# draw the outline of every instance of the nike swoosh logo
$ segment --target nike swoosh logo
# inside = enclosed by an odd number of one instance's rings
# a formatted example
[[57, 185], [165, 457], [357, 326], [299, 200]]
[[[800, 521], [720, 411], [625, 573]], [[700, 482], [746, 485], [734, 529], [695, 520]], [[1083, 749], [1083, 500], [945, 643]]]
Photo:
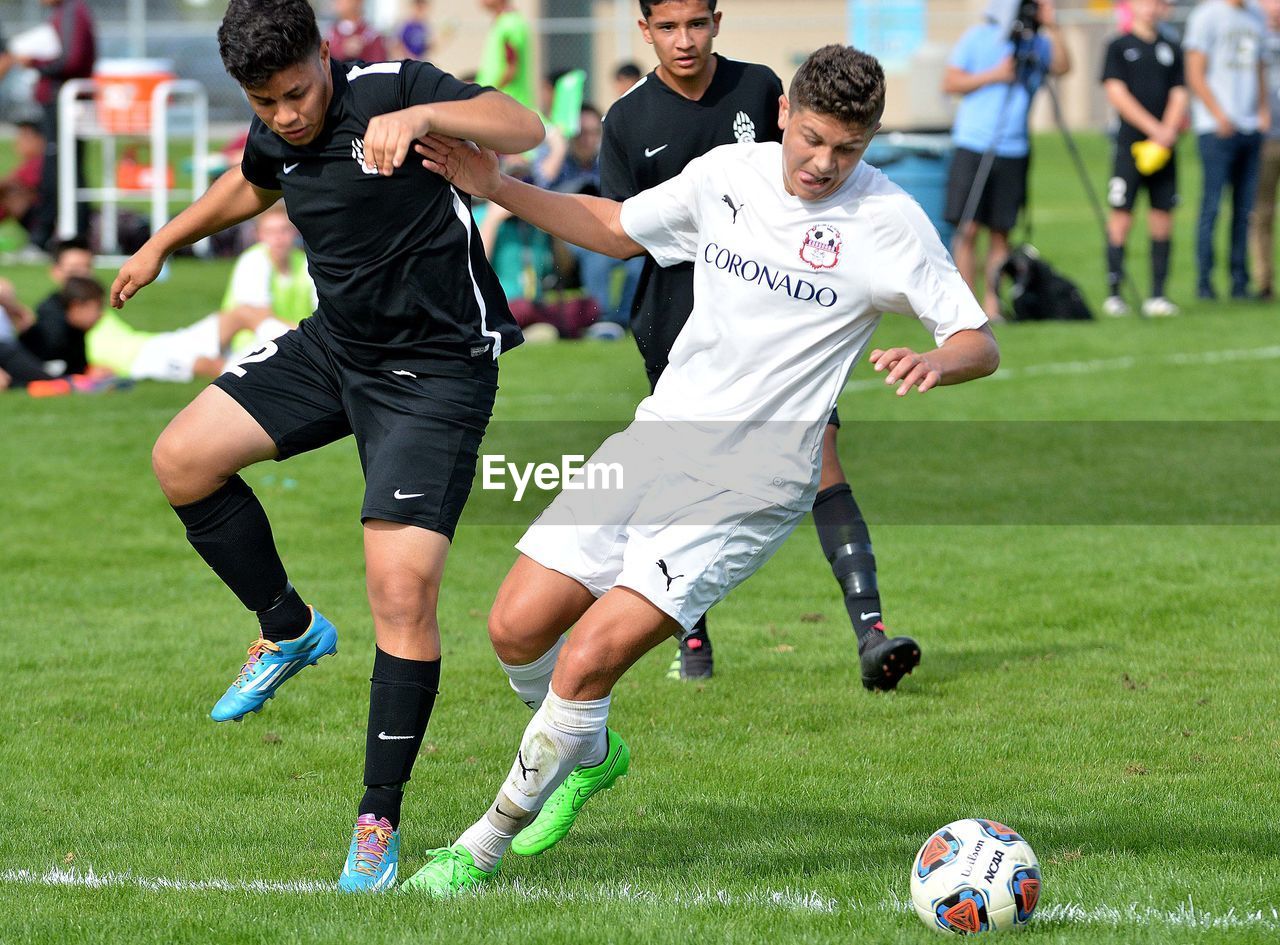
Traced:
[[287, 175], [291, 173], [299, 164], [301, 162], [297, 162], [291, 165], [284, 165], [283, 173]]
[[646, 148], [644, 153], [646, 158], [654, 156], [669, 147], [669, 143], [654, 149]]
[[860, 614], [860, 619], [865, 620], [869, 619], [873, 617], [877, 617], [881, 616], [880, 612], [865, 612]]
[[[571, 807], [575, 812], [579, 811], [592, 794], [594, 789], [587, 789], [586, 794], [581, 787], [575, 790], [575, 794], [571, 802]], [[609, 775], [617, 766], [621, 757], [621, 752], [617, 752], [614, 756], [610, 767], [601, 780], [607, 780]]]
[[408, 740], [413, 738], [413, 735], [403, 735], [399, 736], [393, 735], [387, 735], [384, 731], [380, 731], [377, 737], [381, 740]]
[[415, 494], [403, 494], [398, 488], [394, 494], [394, 498], [398, 500], [405, 500], [424, 496], [425, 494], [421, 493]]

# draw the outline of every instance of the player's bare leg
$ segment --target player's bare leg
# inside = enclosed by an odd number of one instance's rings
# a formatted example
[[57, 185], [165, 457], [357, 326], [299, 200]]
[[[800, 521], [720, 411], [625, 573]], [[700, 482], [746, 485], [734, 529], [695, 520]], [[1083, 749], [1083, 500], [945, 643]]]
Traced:
[[989, 230], [989, 242], [985, 275], [984, 310], [991, 322], [1000, 322], [1004, 320], [1000, 310], [999, 290], [1000, 271], [1009, 256], [1009, 234], [1003, 231]]
[[339, 886], [345, 891], [382, 891], [394, 885], [398, 867], [400, 813], [405, 783], [409, 781], [439, 689], [441, 648], [437, 611], [439, 592], [450, 544], [445, 535], [416, 526], [379, 520], [366, 520], [364, 527], [367, 590], [375, 628], [376, 648], [371, 681], [364, 777], [365, 790]]
[[824, 432], [819, 489], [813, 508], [814, 522], [822, 549], [843, 592], [844, 602], [856, 635], [863, 685], [869, 690], [890, 690], [919, 663], [920, 651], [915, 641], [905, 636], [887, 638], [878, 588], [876, 566], [869, 530], [849, 486], [838, 455], [838, 425], [829, 422]]
[[246, 607], [258, 616], [261, 636], [250, 645], [247, 661], [210, 715], [217, 721], [237, 720], [261, 708], [284, 681], [321, 658], [336, 652], [336, 632], [329, 622], [306, 606], [290, 583], [276, 549], [269, 522], [257, 498], [238, 473], [243, 468], [278, 455], [272, 438], [233, 398], [217, 387], [208, 387], [164, 429], [153, 450], [153, 467], [165, 495], [186, 527], [189, 542]]
[[577, 581], [557, 571], [545, 567], [521, 553], [500, 588], [489, 616], [488, 629], [494, 651], [516, 694], [531, 709], [536, 711], [545, 699], [564, 635], [596, 601], [589, 590]]
[[643, 655], [666, 640], [675, 630], [675, 622], [638, 593], [621, 587], [610, 590], [586, 611], [561, 651], [547, 699], [527, 727], [511, 770], [491, 809], [450, 847], [432, 852], [427, 865], [404, 885], [406, 889], [446, 896], [474, 886], [496, 874], [499, 861], [518, 832], [526, 828], [571, 773], [602, 768], [602, 779], [626, 764], [625, 745], [606, 729], [611, 690], [623, 673]]

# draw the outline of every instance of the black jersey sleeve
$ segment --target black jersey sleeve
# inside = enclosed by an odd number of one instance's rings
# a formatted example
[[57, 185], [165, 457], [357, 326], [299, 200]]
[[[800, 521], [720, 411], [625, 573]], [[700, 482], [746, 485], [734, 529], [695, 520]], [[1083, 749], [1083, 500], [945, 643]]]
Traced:
[[[1174, 57], [1174, 64], [1170, 71], [1170, 88], [1182, 87], [1186, 85], [1184, 63], [1184, 56], [1183, 49], [1180, 43], [1173, 42], [1169, 43], [1173, 51]], [[1276, 121], [1275, 116], [1272, 121]]]
[[780, 98], [785, 90], [781, 79], [769, 69], [772, 80], [768, 93], [767, 91], [770, 120], [758, 140], [782, 142], [782, 131], [778, 123], [780, 107]]
[[241, 166], [242, 174], [249, 183], [263, 190], [277, 191], [281, 190], [278, 174], [278, 162], [268, 160], [260, 145], [262, 134], [271, 134], [256, 116], [252, 122], [243, 152]]
[[405, 61], [401, 73], [401, 106], [406, 107], [437, 102], [468, 100], [493, 89], [487, 86], [465, 82], [427, 62]]
[[601, 193], [608, 198], [615, 200], [624, 200], [636, 195], [639, 191], [632, 168], [626, 157], [626, 151], [623, 139], [623, 128], [626, 119], [618, 114], [619, 110], [614, 107], [604, 122], [600, 159]]
[[1122, 38], [1118, 38], [1111, 41], [1108, 45], [1103, 58], [1103, 66], [1100, 81], [1104, 83], [1109, 80], [1116, 79], [1127, 83], [1122, 52]]

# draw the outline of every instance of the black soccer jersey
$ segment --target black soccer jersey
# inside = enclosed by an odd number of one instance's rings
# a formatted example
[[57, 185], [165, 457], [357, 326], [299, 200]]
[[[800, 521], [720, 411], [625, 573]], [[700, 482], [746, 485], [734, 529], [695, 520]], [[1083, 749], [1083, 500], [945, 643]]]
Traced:
[[293, 146], [254, 117], [242, 161], [244, 177], [259, 188], [283, 191], [288, 213], [300, 232], [319, 299], [317, 316], [340, 347], [339, 354], [357, 365], [398, 367], [489, 360], [521, 342], [521, 335], [473, 224], [469, 197], [424, 168], [413, 152], [389, 178], [363, 168], [363, 137], [370, 118], [414, 105], [470, 99], [487, 89], [462, 82], [427, 63], [413, 61], [372, 63], [332, 61], [333, 93], [321, 133], [306, 146]]
[[[1162, 117], [1172, 90], [1184, 85], [1183, 52], [1178, 42], [1161, 35], [1152, 44], [1130, 34], [1118, 37], [1109, 44], [1104, 59], [1102, 81], [1117, 79], [1123, 82], [1142, 107], [1158, 119]], [[1121, 118], [1119, 133], [1119, 142], [1126, 146], [1147, 137], [1144, 133]]]
[[[654, 70], [611, 106], [605, 119], [601, 159], [602, 192], [611, 199], [623, 200], [677, 176], [690, 161], [721, 145], [743, 142], [782, 140], [778, 124], [779, 98], [783, 90], [779, 77], [766, 66], [735, 61], [716, 55], [717, 63], [712, 82], [700, 100], [688, 100], [661, 81]], [[632, 330], [652, 378], [666, 367], [668, 354], [693, 308], [693, 265], [683, 264], [664, 269], [647, 257], [632, 310]]]

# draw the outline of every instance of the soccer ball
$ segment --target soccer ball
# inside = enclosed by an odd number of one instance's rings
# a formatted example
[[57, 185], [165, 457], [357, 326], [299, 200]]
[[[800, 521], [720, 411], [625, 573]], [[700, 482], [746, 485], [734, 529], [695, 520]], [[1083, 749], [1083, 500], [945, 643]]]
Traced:
[[915, 857], [910, 876], [911, 899], [917, 913], [926, 925], [937, 930], [966, 934], [1023, 927], [1030, 920], [1040, 898], [1041, 876], [1037, 857], [1027, 842], [1013, 828], [989, 819], [964, 819], [946, 825], [929, 837]]

